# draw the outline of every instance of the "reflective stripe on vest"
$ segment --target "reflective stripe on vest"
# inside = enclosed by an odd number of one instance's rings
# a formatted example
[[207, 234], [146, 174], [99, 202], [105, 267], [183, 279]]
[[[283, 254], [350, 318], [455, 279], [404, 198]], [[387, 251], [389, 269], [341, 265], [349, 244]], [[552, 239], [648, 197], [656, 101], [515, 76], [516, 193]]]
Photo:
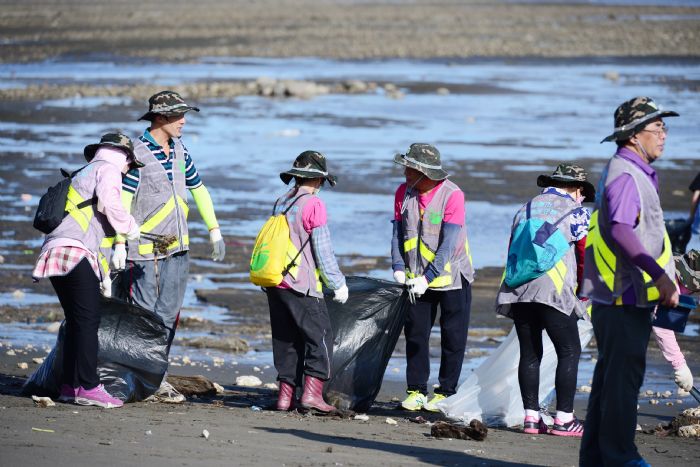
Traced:
[[[501, 284], [496, 300], [496, 309], [498, 313], [513, 318], [510, 305], [516, 303], [538, 303], [549, 306], [567, 315], [574, 313], [581, 318], [585, 312], [585, 305], [576, 297], [575, 292], [577, 285], [577, 265], [574, 247], [570, 246], [562, 257], [544, 274], [514, 288], [509, 287], [504, 280], [506, 272], [505, 268], [501, 280]], [[531, 217], [552, 223], [566, 213], [580, 207], [571, 197], [552, 193], [542, 193], [531, 200], [530, 205], [532, 209]], [[557, 229], [561, 232], [569, 243], [574, 243], [571, 226], [574, 216], [569, 214], [557, 225]], [[517, 226], [521, 220], [527, 217], [527, 205], [520, 208], [513, 221], [513, 225]]]
[[[176, 237], [176, 241], [167, 246], [167, 255], [187, 250], [189, 246], [189, 238], [187, 226], [187, 218], [189, 209], [186, 200], [186, 183], [184, 171], [185, 156], [184, 148], [179, 140], [175, 140], [174, 150], [171, 154], [172, 166], [172, 181], [168, 179], [168, 174], [161, 163], [148, 148], [146, 144], [139, 140], [135, 144], [135, 152], [139, 160], [146, 165], [139, 170], [140, 180], [132, 202], [132, 214], [141, 227], [141, 232], [167, 236], [172, 235]], [[153, 259], [156, 253], [153, 242], [142, 236], [137, 243], [129, 244], [128, 256], [129, 260], [146, 260]]]
[[[439, 241], [445, 207], [450, 196], [459, 189], [456, 185], [449, 180], [445, 180], [439, 187], [423, 213], [419, 210], [418, 194], [409, 192], [405, 200], [406, 205], [402, 215], [404, 261], [406, 265], [405, 271], [408, 278], [414, 278], [423, 273], [428, 264], [433, 262], [439, 245]], [[473, 270], [471, 254], [466, 232], [466, 225], [462, 225], [458, 236], [455, 250], [451, 253], [438, 277], [434, 278], [428, 285], [430, 288], [447, 290], [461, 287], [462, 281], [458, 278], [463, 275], [470, 283], [473, 279]], [[460, 249], [457, 245], [464, 245], [464, 249]]]
[[85, 206], [81, 209], [77, 208], [79, 204], [86, 200], [76, 191], [72, 185], [71, 185], [68, 190], [65, 208], [66, 213], [75, 220], [84, 232], [87, 232], [90, 222], [92, 219], [94, 214], [92, 205]]
[[[617, 259], [615, 255], [599, 233], [599, 229], [597, 224], [599, 211], [597, 210], [592, 213], [588, 239], [585, 247], [593, 250], [595, 264], [604, 283], [612, 293], [614, 290]], [[665, 270], [669, 265], [672, 260], [672, 246], [667, 232], [664, 232], [663, 245], [663, 249], [661, 253], [655, 260], [658, 265]], [[652, 279], [645, 271], [641, 271], [646, 290], [646, 297], [649, 302], [659, 300], [659, 292]], [[616, 304], [622, 304], [621, 296], [616, 299]]]
[[670, 240], [663, 221], [663, 213], [656, 188], [645, 172], [639, 167], [616, 154], [609, 162], [604, 171], [598, 190], [595, 209], [592, 214], [585, 252], [584, 280], [581, 289], [582, 295], [588, 297], [597, 303], [623, 305], [622, 297], [631, 287], [634, 292], [634, 304], [639, 307], [650, 307], [655, 305], [659, 298], [659, 293], [650, 276], [625, 257], [621, 249], [612, 238], [610, 216], [605, 191], [612, 182], [622, 175], [631, 177], [637, 190], [641, 204], [637, 224], [634, 228], [634, 234], [645, 249], [670, 278], [675, 278], [675, 266], [673, 261]]

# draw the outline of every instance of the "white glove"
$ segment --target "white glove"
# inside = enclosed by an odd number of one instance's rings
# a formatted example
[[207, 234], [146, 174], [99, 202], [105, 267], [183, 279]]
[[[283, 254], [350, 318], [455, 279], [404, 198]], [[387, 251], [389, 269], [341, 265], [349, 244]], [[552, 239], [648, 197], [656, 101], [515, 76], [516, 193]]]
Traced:
[[126, 232], [125, 237], [128, 241], [132, 242], [135, 242], [139, 240], [140, 234], [140, 227], [136, 224], [135, 227], [127, 233]]
[[225, 254], [225, 244], [223, 239], [219, 228], [214, 228], [209, 232], [210, 236], [210, 242], [212, 246], [212, 252], [211, 256], [212, 260], [217, 261], [223, 261]]
[[415, 297], [419, 297], [423, 295], [427, 291], [428, 287], [428, 283], [425, 277], [421, 275], [421, 276], [407, 280], [406, 283], [410, 293], [412, 293]]
[[406, 276], [404, 271], [402, 271], [398, 270], [393, 272], [394, 281], [400, 284], [405, 284], [406, 282]]
[[693, 386], [693, 377], [691, 372], [686, 363], [683, 366], [674, 370], [674, 380], [677, 385], [681, 388], [686, 391], [690, 391]]
[[347, 285], [344, 284], [343, 286], [338, 289], [334, 290], [334, 295], [333, 300], [341, 304], [345, 304], [347, 300], [349, 295], [349, 291]]
[[109, 275], [109, 273], [108, 272], [105, 276], [105, 277], [101, 283], [100, 284], [100, 291], [103, 296], [108, 298], [112, 296], [112, 281]]
[[112, 255], [111, 259], [112, 265], [115, 270], [121, 270], [125, 269], [126, 263], [127, 254], [126, 247], [124, 243], [116, 243]]

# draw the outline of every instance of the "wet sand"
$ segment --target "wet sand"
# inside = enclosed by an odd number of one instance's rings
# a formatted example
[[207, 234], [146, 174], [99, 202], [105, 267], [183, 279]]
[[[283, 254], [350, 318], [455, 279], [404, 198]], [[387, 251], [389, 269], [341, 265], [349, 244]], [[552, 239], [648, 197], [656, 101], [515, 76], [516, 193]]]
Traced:
[[148, 57], [171, 61], [183, 61], [209, 56], [251, 56], [255, 57], [310, 56], [357, 59], [393, 57], [433, 58], [438, 57], [512, 57], [529, 56], [552, 57], [608, 56], [697, 56], [700, 43], [700, 8], [664, 6], [605, 6], [559, 3], [515, 4], [503, 1], [453, 0], [415, 0], [407, 3], [388, 0], [376, 2], [344, 0], [281, 0], [273, 2], [202, 0], [194, 4], [186, 0], [172, 0], [101, 2], [78, 0], [56, 4], [38, 0], [26, 0], [4, 5], [0, 18], [0, 28], [3, 32], [0, 60], [4, 62], [31, 61], [88, 54], [98, 58], [107, 53], [133, 58]]

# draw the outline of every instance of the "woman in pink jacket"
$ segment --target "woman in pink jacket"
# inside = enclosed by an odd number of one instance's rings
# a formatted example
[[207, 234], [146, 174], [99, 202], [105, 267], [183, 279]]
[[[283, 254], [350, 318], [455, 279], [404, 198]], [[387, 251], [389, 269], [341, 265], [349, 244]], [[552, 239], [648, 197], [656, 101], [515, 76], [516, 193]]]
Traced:
[[59, 400], [84, 405], [94, 405], [106, 408], [121, 407], [123, 402], [107, 393], [100, 381], [97, 372], [98, 328], [100, 321], [99, 304], [100, 286], [109, 291], [109, 272], [106, 259], [99, 250], [105, 236], [113, 236], [117, 231], [133, 241], [139, 238], [139, 227], [132, 216], [125, 211], [121, 202], [122, 175], [131, 167], [138, 166], [133, 150], [133, 144], [129, 138], [119, 133], [110, 133], [102, 136], [99, 143], [86, 146], [83, 152], [88, 163], [73, 176], [66, 201], [66, 213], [60, 225], [47, 235], [32, 275], [35, 280], [48, 277], [52, 283], [65, 314], [65, 343], [63, 351], [63, 370]]

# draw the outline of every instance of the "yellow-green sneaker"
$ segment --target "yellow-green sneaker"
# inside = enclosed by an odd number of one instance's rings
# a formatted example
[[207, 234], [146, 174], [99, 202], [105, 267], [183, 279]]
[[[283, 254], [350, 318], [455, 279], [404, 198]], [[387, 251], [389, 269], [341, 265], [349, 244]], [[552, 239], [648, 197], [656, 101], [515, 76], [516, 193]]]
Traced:
[[441, 394], [435, 394], [433, 398], [423, 406], [424, 409], [431, 412], [438, 412], [440, 411], [436, 404], [441, 401], [447, 398], [445, 396]]
[[419, 391], [415, 390], [416, 391], [407, 391], [408, 396], [401, 404], [402, 408], [406, 410], [413, 411], [417, 411], [424, 407], [427, 402], [427, 396], [423, 394]]

